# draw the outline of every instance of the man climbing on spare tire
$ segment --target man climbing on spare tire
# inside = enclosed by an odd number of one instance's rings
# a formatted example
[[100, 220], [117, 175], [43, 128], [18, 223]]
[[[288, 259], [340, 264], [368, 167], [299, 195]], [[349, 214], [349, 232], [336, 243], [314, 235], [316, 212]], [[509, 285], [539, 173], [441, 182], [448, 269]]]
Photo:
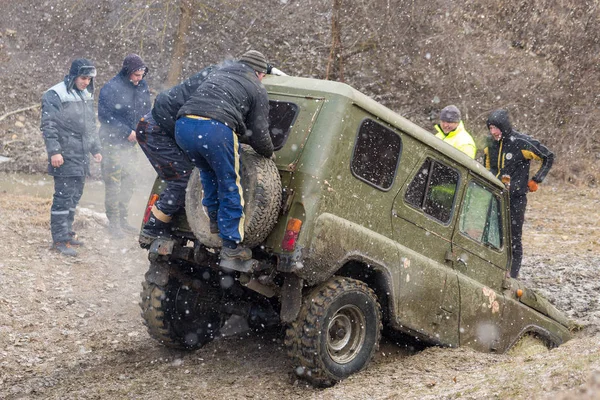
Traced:
[[[186, 189], [190, 175], [194, 166], [187, 156], [175, 142], [175, 124], [178, 111], [196, 90], [201, 82], [217, 67], [210, 65], [180, 84], [160, 93], [156, 98], [152, 111], [142, 118], [136, 127], [136, 136], [138, 144], [161, 179], [167, 183], [159, 198], [152, 207], [150, 216], [142, 231], [142, 235], [150, 239], [162, 236], [169, 236], [168, 223], [174, 214], [184, 207]], [[212, 230], [218, 230], [215, 225]]]
[[[268, 119], [269, 105], [267, 93], [261, 82], [267, 72], [267, 61], [263, 54], [254, 50], [249, 50], [237, 61], [227, 61], [208, 76], [178, 112], [175, 133], [176, 142], [186, 153], [199, 170], [204, 193], [202, 204], [207, 210], [211, 223], [211, 231], [218, 232], [223, 242], [221, 257], [222, 261], [235, 260], [248, 260], [252, 258], [252, 251], [242, 245], [244, 232], [244, 202], [241, 184], [239, 146], [240, 142], [247, 143], [259, 154], [267, 158], [273, 156], [273, 146], [269, 133], [269, 123]], [[144, 230], [169, 230], [170, 217], [154, 210]]]

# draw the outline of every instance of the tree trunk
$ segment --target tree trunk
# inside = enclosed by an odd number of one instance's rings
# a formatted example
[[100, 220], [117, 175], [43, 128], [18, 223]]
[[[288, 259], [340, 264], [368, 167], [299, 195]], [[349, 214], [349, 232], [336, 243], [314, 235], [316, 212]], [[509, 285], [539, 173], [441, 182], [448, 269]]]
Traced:
[[337, 80], [344, 83], [344, 70], [343, 55], [342, 53], [343, 49], [341, 40], [340, 25], [340, 11], [342, 0], [333, 0], [331, 25], [332, 23], [332, 42], [330, 54], [326, 71], [326, 79]]
[[192, 22], [193, 4], [193, 0], [180, 0], [179, 5], [180, 13], [178, 26], [174, 41], [174, 48], [167, 77], [167, 83], [169, 87], [173, 86], [179, 83], [183, 67], [183, 60], [186, 50], [186, 37]]

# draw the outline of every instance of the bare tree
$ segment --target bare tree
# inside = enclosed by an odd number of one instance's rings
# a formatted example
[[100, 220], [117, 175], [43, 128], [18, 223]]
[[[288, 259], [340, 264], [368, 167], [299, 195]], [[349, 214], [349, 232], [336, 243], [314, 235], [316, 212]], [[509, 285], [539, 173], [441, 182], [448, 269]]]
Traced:
[[342, 0], [333, 0], [331, 22], [331, 30], [332, 42], [326, 72], [326, 79], [336, 79], [344, 83], [344, 67], [343, 48], [341, 40], [340, 23], [340, 12]]
[[193, 12], [193, 0], [180, 0], [178, 5], [180, 12], [178, 25], [174, 40], [174, 49], [170, 61], [170, 65], [167, 77], [167, 83], [169, 87], [175, 85], [179, 82], [181, 73], [183, 68], [183, 59], [186, 52], [186, 39], [192, 22]]

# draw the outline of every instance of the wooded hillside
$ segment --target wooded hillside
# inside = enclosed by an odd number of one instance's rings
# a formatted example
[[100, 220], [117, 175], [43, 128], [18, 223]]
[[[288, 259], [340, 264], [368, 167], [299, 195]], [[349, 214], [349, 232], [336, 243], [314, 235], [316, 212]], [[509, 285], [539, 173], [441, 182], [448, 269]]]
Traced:
[[[600, 141], [595, 131], [600, 121], [599, 9], [598, 0], [289, 0], [238, 1], [228, 0], [100, 0], [92, 3], [79, 0], [43, 0], [33, 6], [27, 1], [0, 2], [0, 85], [3, 100], [0, 105], [0, 115], [38, 103], [43, 92], [63, 77], [72, 59], [83, 56], [94, 60], [98, 68], [97, 86], [103, 84], [118, 72], [123, 58], [129, 51], [140, 54], [150, 66], [149, 85], [157, 92], [205, 66], [254, 48], [266, 54], [274, 65], [292, 75], [342, 80], [424, 127], [431, 129], [440, 109], [454, 103], [462, 110], [464, 122], [481, 146], [486, 136], [485, 119], [490, 111], [500, 107], [509, 109], [516, 128], [541, 140], [557, 154], [557, 163], [550, 177], [594, 185], [599, 175]], [[23, 127], [14, 127], [17, 115], [5, 118], [0, 125], [0, 154], [12, 154], [18, 149], [7, 144], [15, 136], [39, 135], [37, 115], [34, 111], [27, 114]]]

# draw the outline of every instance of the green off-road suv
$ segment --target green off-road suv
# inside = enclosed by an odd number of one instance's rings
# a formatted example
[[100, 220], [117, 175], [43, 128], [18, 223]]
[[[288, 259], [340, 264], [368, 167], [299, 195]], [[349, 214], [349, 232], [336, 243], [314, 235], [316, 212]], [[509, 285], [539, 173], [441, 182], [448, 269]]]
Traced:
[[[286, 328], [285, 343], [297, 374], [316, 385], [327, 386], [365, 368], [377, 350], [382, 330], [407, 334], [434, 345], [455, 347], [465, 345], [481, 351], [504, 353], [523, 341], [552, 348], [570, 339], [570, 321], [542, 297], [506, 275], [511, 259], [508, 197], [504, 186], [481, 165], [414, 124], [346, 84], [306, 78], [270, 76], [263, 80], [270, 97], [271, 132], [276, 151], [276, 161], [262, 158], [248, 148], [242, 149], [243, 181], [245, 204], [245, 244], [253, 249], [253, 261], [223, 265], [219, 258], [221, 239], [210, 233], [208, 217], [201, 204], [202, 188], [195, 170], [187, 189], [186, 212], [176, 217], [173, 236], [152, 241], [140, 236], [140, 245], [149, 249], [150, 268], [146, 274], [141, 295], [142, 314], [151, 336], [166, 346], [194, 350], [217, 337], [226, 320], [234, 314], [246, 318], [251, 328], [278, 325]], [[153, 204], [162, 186], [157, 179], [148, 206]]]

